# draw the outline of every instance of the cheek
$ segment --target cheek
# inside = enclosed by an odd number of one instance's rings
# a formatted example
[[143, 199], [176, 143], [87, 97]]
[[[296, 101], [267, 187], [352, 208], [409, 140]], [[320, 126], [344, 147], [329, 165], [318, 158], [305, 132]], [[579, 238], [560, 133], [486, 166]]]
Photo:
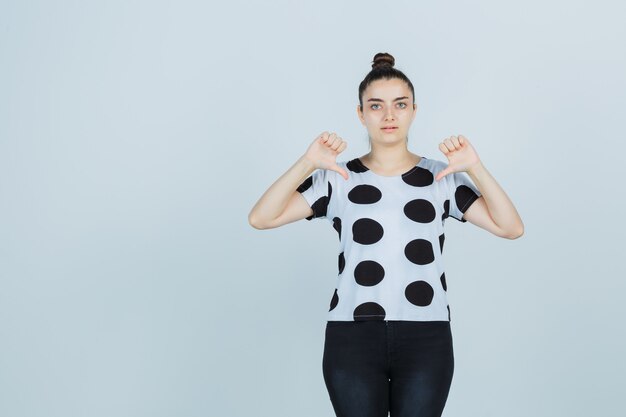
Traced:
[[370, 114], [366, 114], [364, 117], [365, 121], [368, 125], [372, 125], [378, 123], [380, 123], [379, 122], [378, 118], [374, 115]]

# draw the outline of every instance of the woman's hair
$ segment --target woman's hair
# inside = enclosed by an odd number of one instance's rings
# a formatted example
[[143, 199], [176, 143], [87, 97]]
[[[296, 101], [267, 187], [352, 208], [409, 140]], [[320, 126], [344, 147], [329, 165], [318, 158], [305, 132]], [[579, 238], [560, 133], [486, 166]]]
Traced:
[[415, 96], [413, 84], [403, 72], [393, 67], [395, 63], [395, 60], [393, 56], [387, 53], [377, 53], [373, 59], [372, 70], [368, 73], [359, 86], [359, 102], [361, 111], [363, 111], [363, 95], [368, 85], [377, 80], [382, 79], [391, 79], [395, 78], [400, 79], [406, 82], [410, 89], [413, 97], [413, 104], [415, 104]]

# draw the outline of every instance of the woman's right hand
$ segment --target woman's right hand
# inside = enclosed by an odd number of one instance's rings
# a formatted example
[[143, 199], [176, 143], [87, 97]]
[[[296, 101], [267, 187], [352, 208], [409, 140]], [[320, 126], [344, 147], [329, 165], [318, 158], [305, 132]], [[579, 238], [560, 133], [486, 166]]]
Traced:
[[347, 180], [348, 176], [347, 172], [338, 165], [337, 166], [336, 159], [337, 155], [347, 148], [347, 143], [334, 133], [330, 133], [326, 131], [318, 136], [309, 147], [304, 156], [306, 158], [311, 161], [316, 169], [324, 169], [336, 171]]

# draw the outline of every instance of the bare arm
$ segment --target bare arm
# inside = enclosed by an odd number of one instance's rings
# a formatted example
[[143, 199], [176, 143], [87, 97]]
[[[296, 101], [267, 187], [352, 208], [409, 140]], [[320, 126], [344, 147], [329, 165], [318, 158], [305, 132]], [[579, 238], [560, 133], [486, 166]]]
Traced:
[[464, 217], [470, 222], [487, 230], [498, 236], [512, 239], [516, 239], [522, 236], [524, 232], [524, 225], [515, 207], [508, 196], [492, 175], [487, 170], [481, 162], [478, 162], [466, 171], [483, 195], [466, 212]]
[[[271, 185], [254, 206], [249, 214], [248, 219], [250, 225], [257, 229], [263, 229], [272, 228], [304, 218], [312, 214], [312, 209], [296, 189], [316, 169], [313, 162], [303, 155], [280, 177]], [[276, 221], [283, 214], [285, 214], [282, 219]], [[286, 212], [288, 206], [290, 210]]]
[[487, 230], [500, 237], [515, 239], [523, 235], [524, 231], [524, 225], [515, 207], [505, 192], [485, 168], [471, 143], [464, 135], [449, 137], [439, 144], [439, 149], [445, 154], [449, 161], [448, 167], [437, 174], [435, 179], [438, 180], [448, 174], [459, 171], [466, 171], [482, 195], [468, 208], [463, 217], [472, 223]]
[[257, 229], [265, 229], [277, 227], [309, 216], [314, 212], [304, 197], [297, 191], [297, 187], [318, 168], [338, 171], [346, 180], [348, 176], [345, 170], [337, 165], [336, 158], [339, 153], [346, 149], [347, 145], [341, 138], [334, 133], [323, 132], [313, 142], [303, 156], [269, 187], [252, 209], [248, 216], [248, 221], [251, 226]]

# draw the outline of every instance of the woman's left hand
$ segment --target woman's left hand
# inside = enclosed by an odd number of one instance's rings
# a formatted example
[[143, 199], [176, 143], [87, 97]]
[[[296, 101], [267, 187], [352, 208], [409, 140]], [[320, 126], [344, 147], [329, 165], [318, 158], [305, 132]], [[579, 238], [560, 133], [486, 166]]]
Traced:
[[435, 178], [438, 181], [446, 175], [456, 172], [467, 171], [481, 162], [475, 150], [467, 138], [461, 135], [457, 136], [451, 136], [438, 145], [441, 152], [448, 158], [448, 166], [443, 170], [439, 172]]

